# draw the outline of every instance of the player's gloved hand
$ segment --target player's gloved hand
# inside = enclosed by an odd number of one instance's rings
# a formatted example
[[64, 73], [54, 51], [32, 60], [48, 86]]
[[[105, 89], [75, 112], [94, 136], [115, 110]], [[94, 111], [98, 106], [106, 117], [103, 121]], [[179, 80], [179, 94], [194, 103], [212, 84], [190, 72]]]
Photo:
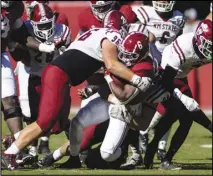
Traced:
[[39, 46], [39, 51], [41, 52], [50, 53], [54, 51], [55, 49], [55, 44], [53, 43], [41, 43]]
[[194, 99], [187, 96], [182, 93], [181, 92], [177, 87], [174, 91], [174, 96], [178, 98], [190, 112], [197, 111], [199, 111], [200, 110], [199, 105]]
[[92, 89], [88, 87], [89, 88], [78, 89], [77, 91], [79, 98], [81, 98], [83, 100], [89, 98], [92, 94], [93, 96], [93, 90]]
[[143, 92], [145, 92], [152, 84], [152, 79], [148, 77], [141, 77], [135, 74], [132, 79], [131, 82], [131, 84], [137, 87]]

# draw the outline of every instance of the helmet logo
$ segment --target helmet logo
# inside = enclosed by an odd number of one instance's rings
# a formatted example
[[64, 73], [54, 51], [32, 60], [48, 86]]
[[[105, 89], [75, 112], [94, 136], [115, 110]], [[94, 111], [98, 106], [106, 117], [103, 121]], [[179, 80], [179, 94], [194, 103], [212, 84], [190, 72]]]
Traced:
[[203, 32], [208, 32], [208, 26], [209, 25], [205, 24], [203, 22], [197, 31], [197, 35], [201, 35]]

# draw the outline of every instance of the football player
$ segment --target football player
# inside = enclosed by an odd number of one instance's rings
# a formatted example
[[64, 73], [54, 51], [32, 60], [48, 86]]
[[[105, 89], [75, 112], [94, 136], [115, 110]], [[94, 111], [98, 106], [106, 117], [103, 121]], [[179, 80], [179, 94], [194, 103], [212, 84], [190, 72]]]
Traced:
[[[184, 17], [182, 13], [174, 9], [175, 1], [152, 1], [152, 6], [134, 6], [126, 5], [122, 6], [120, 10], [126, 17], [132, 23], [139, 22], [133, 30], [145, 32], [147, 29], [149, 33], [151, 52], [154, 59], [160, 64], [161, 60], [161, 56], [164, 48], [177, 38], [178, 36], [182, 34], [183, 29], [185, 22]], [[169, 130], [159, 143], [158, 157], [161, 158], [165, 155], [166, 144], [169, 134]], [[134, 168], [135, 162], [133, 161], [138, 158], [134, 158], [132, 162], [131, 157], [128, 163], [124, 164], [124, 168]], [[155, 116], [152, 123], [156, 123], [162, 116], [156, 112]], [[144, 134], [139, 137], [143, 139], [142, 142], [147, 145], [147, 134], [142, 133]], [[133, 144], [132, 148], [134, 151], [138, 151], [140, 149], [136, 149], [137, 144]], [[146, 151], [146, 146], [142, 145], [141, 147]], [[139, 156], [136, 153], [135, 156]]]
[[[19, 62], [19, 64], [17, 64], [17, 73], [19, 81], [20, 93], [19, 99], [22, 110], [24, 117], [28, 122], [28, 120], [30, 117], [29, 101], [28, 96], [28, 90], [25, 88], [28, 87], [28, 82], [29, 74], [26, 69], [30, 69], [25, 65], [25, 67], [22, 62]], [[30, 20], [32, 12], [36, 4], [42, 3], [48, 5], [49, 3], [49, 1], [24, 1], [26, 14], [26, 18], [24, 15], [23, 18], [23, 19]], [[50, 153], [49, 144], [49, 137], [47, 136], [42, 136], [40, 139], [40, 143], [38, 148], [38, 152], [41, 154], [45, 154]], [[54, 12], [56, 24], [63, 24], [67, 26], [68, 26], [68, 20], [66, 15], [62, 13]], [[29, 153], [32, 153], [34, 156], [36, 151], [36, 150], [34, 146], [29, 146]]]
[[[21, 58], [17, 57], [17, 47], [11, 54], [15, 60], [24, 60], [25, 63], [28, 62], [28, 66], [30, 75], [29, 80], [29, 102], [31, 113], [30, 123], [34, 122], [37, 118], [38, 114], [38, 109], [40, 97], [41, 81], [40, 79], [41, 73], [46, 65], [64, 51], [66, 47], [68, 47], [71, 42], [71, 33], [70, 29], [66, 26], [62, 24], [55, 24], [55, 18], [51, 8], [44, 4], [37, 4], [34, 8], [33, 12], [31, 14], [31, 20], [25, 22], [27, 28], [30, 35], [40, 42], [50, 42], [55, 44], [57, 49], [52, 54], [45, 53], [28, 48], [23, 51], [29, 53], [25, 58]], [[69, 95], [69, 91], [67, 91], [67, 96], [66, 107], [64, 107], [64, 114], [60, 114], [65, 117], [61, 117], [66, 120], [69, 114], [70, 104]], [[55, 125], [55, 133], [58, 133], [58, 129]], [[36, 155], [36, 152], [33, 153]]]
[[[180, 80], [187, 77], [188, 73], [193, 69], [201, 66], [207, 64], [212, 63], [212, 22], [209, 20], [204, 20], [199, 23], [195, 33], [191, 32], [192, 33], [183, 34], [176, 39], [172, 44], [166, 47], [163, 53], [162, 57], [162, 61], [161, 65], [163, 69], [163, 74], [161, 83], [175, 96], [178, 97], [189, 111], [184, 111], [184, 107], [182, 109], [186, 114], [188, 118], [182, 122], [181, 122], [180, 126], [173, 137], [172, 142], [168, 151], [168, 152], [162, 161], [161, 168], [166, 169], [175, 169], [171, 167], [171, 162], [173, 157], [181, 146], [186, 138], [191, 126], [192, 122], [194, 121], [198, 123], [207, 129], [212, 133], [212, 123], [199, 107], [196, 101], [189, 97], [192, 97], [191, 92], [188, 86], [189, 92], [185, 95], [189, 96], [188, 98], [176, 88], [175, 89], [172, 83], [171, 83], [174, 78], [178, 78]], [[172, 118], [172, 121], [168, 120], [169, 118], [162, 118], [161, 123], [159, 124], [157, 136], [155, 140], [149, 144], [147, 154], [145, 155], [147, 168], [152, 164], [156, 147], [156, 143], [162, 135], [162, 133], [166, 132], [171, 124], [180, 117], [175, 117], [177, 118]], [[176, 104], [175, 108], [182, 108]], [[164, 121], [164, 124], [166, 119], [166, 125], [162, 125]], [[160, 129], [160, 124], [162, 126]], [[178, 111], [181, 112], [181, 110]]]
[[66, 51], [44, 69], [42, 73], [42, 86], [39, 110], [39, 115], [36, 121], [25, 128], [20, 134], [17, 140], [3, 153], [2, 158], [4, 164], [8, 155], [12, 157], [12, 160], [7, 161], [6, 167], [13, 165], [14, 158], [22, 149], [44, 132], [49, 132], [58, 120], [60, 112], [63, 110], [63, 105], [68, 97], [65, 96], [69, 88], [70, 82], [73, 87], [79, 85], [101, 67], [103, 63], [109, 71], [118, 76], [129, 81], [133, 85], [144, 91], [151, 85], [152, 80], [148, 77], [141, 77], [135, 74], [123, 64], [118, 61], [117, 56], [117, 46], [122, 40], [122, 35], [125, 35], [128, 26], [126, 22], [125, 17], [116, 11], [115, 12], [116, 25], [114, 20], [109, 19], [109, 26], [114, 25], [115, 30], [104, 28], [96, 28], [89, 31], [80, 36], [77, 40], [72, 43]]
[[[36, 4], [41, 3], [48, 5], [49, 3], [49, 1], [24, 1], [26, 10], [26, 14], [27, 18], [26, 19], [30, 20], [30, 17], [34, 7], [35, 7]], [[59, 24], [63, 24], [67, 26], [69, 26], [68, 18], [67, 17], [64, 13], [54, 11], [56, 12], [54, 12], [56, 23]]]
[[12, 51], [14, 47], [15, 42], [16, 42], [41, 51], [44, 52], [53, 52], [55, 47], [54, 44], [50, 45], [43, 43], [39, 43], [28, 34], [26, 27], [21, 18], [24, 10], [24, 6], [22, 2], [10, 1], [1, 1], [1, 7], [2, 5], [1, 12], [1, 44], [2, 74], [2, 108], [4, 115], [6, 123], [7, 122], [9, 129], [13, 135], [22, 129], [21, 117], [22, 115], [20, 107], [18, 101], [16, 93], [16, 89], [14, 75], [11, 64], [8, 57], [7, 50]]

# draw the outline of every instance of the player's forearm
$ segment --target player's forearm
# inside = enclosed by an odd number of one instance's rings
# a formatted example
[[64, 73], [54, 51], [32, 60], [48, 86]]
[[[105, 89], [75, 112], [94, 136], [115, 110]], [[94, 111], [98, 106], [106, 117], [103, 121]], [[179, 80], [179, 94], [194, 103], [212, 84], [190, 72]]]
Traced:
[[128, 84], [127, 84], [123, 87], [117, 86], [112, 80], [108, 74], [107, 76], [105, 76], [106, 81], [107, 81], [112, 93], [113, 93], [114, 96], [120, 101], [124, 103], [126, 103], [132, 100], [137, 94], [138, 96], [139, 91], [138, 89]]
[[111, 60], [111, 62], [109, 63], [105, 63], [105, 65], [107, 69], [108, 70], [113, 74], [117, 76], [130, 82], [131, 82], [134, 75], [134, 73], [124, 65], [117, 60]]

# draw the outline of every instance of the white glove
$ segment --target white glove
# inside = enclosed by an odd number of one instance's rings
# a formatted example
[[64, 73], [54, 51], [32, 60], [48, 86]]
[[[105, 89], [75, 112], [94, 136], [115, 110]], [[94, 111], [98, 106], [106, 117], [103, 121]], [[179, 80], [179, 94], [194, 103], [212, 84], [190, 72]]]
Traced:
[[131, 81], [132, 84], [137, 87], [143, 92], [145, 92], [152, 84], [152, 79], [148, 77], [141, 77], [137, 75], [134, 75]]
[[178, 98], [190, 112], [197, 111], [199, 111], [200, 110], [199, 105], [195, 100], [187, 96], [180, 92], [180, 91], [177, 87], [174, 91], [174, 96]]
[[109, 109], [109, 115], [110, 117], [118, 119], [125, 122], [130, 123], [132, 118], [131, 114], [128, 111], [128, 110], [125, 105], [118, 105], [110, 104]]
[[39, 46], [39, 51], [41, 52], [50, 53], [54, 51], [55, 49], [55, 44], [54, 43], [48, 44], [50, 43], [41, 43]]

